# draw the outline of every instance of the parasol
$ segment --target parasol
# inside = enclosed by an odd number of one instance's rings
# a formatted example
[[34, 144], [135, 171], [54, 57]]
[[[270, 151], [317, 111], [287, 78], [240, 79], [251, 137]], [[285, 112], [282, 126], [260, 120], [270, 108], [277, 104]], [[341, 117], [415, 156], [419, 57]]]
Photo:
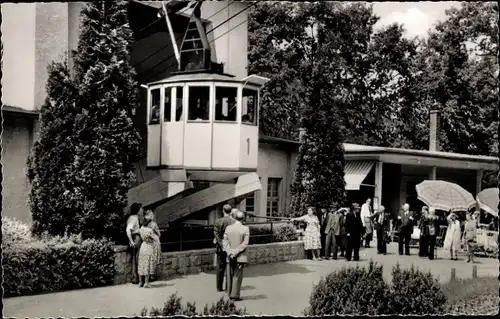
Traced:
[[478, 203], [480, 206], [480, 208], [494, 216], [498, 216], [499, 191], [499, 189], [497, 188], [489, 188], [482, 191], [478, 194], [476, 198]]
[[418, 198], [427, 205], [436, 209], [455, 212], [458, 211], [467, 211], [476, 204], [472, 194], [467, 191], [457, 184], [439, 180], [426, 180], [416, 186]]

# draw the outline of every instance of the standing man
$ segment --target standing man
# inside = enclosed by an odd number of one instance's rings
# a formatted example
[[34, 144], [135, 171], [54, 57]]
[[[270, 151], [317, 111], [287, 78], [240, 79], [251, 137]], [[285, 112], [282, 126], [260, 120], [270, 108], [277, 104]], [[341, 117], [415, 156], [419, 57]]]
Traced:
[[345, 217], [345, 227], [347, 241], [346, 246], [345, 259], [350, 262], [352, 256], [354, 261], [359, 261], [359, 252], [360, 244], [362, 229], [362, 225], [361, 221], [359, 217], [359, 213], [360, 209], [359, 204], [353, 203], [351, 207], [350, 211], [348, 211]]
[[332, 256], [335, 261], [337, 258], [337, 251], [338, 245], [342, 242], [340, 237], [341, 233], [342, 221], [342, 217], [341, 212], [343, 209], [337, 211], [336, 206], [332, 206], [331, 210], [329, 213], [329, 217], [327, 225], [325, 228], [326, 240], [326, 251], [327, 259], [331, 259], [330, 250], [333, 246], [333, 251]]
[[364, 247], [368, 248], [370, 247], [370, 243], [372, 239], [373, 228], [372, 221], [372, 217], [371, 198], [368, 198], [361, 208], [361, 219], [364, 230], [365, 239], [365, 243]]
[[329, 219], [331, 212], [328, 212], [325, 208], [321, 208], [320, 211], [319, 220], [320, 224], [321, 242], [321, 247], [322, 245], [320, 256], [323, 257], [328, 258], [331, 256], [329, 256], [325, 246], [326, 244], [326, 237], [325, 229]]
[[389, 234], [390, 222], [389, 224], [390, 216], [385, 210], [385, 206], [380, 206], [379, 210], [371, 217], [374, 222], [374, 227], [376, 231], [377, 237], [377, 253], [385, 255], [387, 251], [387, 242]]
[[248, 258], [246, 253], [246, 249], [249, 243], [249, 238], [250, 234], [249, 227], [242, 224], [244, 217], [244, 212], [238, 211], [234, 214], [235, 222], [226, 228], [223, 239], [223, 247], [227, 254], [227, 259], [229, 264], [227, 268], [228, 271], [227, 276], [227, 292], [230, 299], [235, 301], [240, 300], [240, 291], [242, 283], [244, 266], [248, 263]]
[[130, 214], [127, 220], [126, 231], [127, 236], [129, 241], [129, 245], [131, 249], [132, 259], [131, 258], [132, 266], [132, 283], [136, 284], [139, 283], [138, 268], [138, 258], [140, 247], [142, 243], [139, 233], [140, 226], [144, 224], [144, 213], [142, 208], [142, 204], [138, 203], [133, 203], [130, 207]]
[[409, 204], [405, 203], [401, 212], [400, 213], [396, 222], [396, 231], [398, 234], [398, 247], [399, 255], [403, 255], [403, 245], [404, 247], [404, 251], [405, 255], [410, 255], [410, 244], [411, 236], [413, 232], [413, 216], [409, 210], [410, 208]]
[[439, 233], [440, 229], [439, 224], [439, 218], [435, 214], [435, 209], [431, 207], [428, 214], [426, 214], [423, 226], [426, 230], [426, 245], [427, 245], [426, 249], [429, 260], [434, 260], [435, 250], [436, 238]]
[[[231, 206], [226, 203], [223, 207], [223, 212], [224, 216], [221, 218], [216, 220], [214, 227], [214, 242], [216, 245], [216, 287], [218, 292], [223, 291], [223, 284], [227, 263], [227, 255], [223, 248], [223, 236], [225, 231], [228, 226], [234, 223], [234, 219], [230, 217], [231, 210]], [[227, 289], [227, 284], [228, 278], [226, 278], [226, 291]]]
[[418, 226], [420, 231], [419, 246], [419, 257], [427, 257], [428, 255], [428, 227], [426, 227], [426, 220], [428, 217], [429, 212], [427, 206], [423, 206], [419, 220], [419, 222]]

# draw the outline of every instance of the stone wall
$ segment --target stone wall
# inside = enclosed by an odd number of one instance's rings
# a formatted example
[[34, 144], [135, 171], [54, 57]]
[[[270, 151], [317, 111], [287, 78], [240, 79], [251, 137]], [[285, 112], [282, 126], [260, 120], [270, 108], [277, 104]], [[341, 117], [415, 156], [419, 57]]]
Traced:
[[[202, 272], [208, 272], [214, 270], [214, 262], [215, 248], [213, 249], [206, 249], [176, 252], [171, 252], [163, 253], [161, 259], [161, 263], [158, 269], [158, 279], [162, 280], [181, 275], [196, 274]], [[306, 258], [302, 241], [295, 241], [293, 242], [286, 242], [266, 244], [252, 245], [247, 248], [249, 260], [249, 264], [261, 264], [297, 260]], [[131, 278], [131, 254], [126, 246], [115, 246], [116, 255], [115, 260], [115, 277], [114, 284], [120, 284], [130, 282]]]

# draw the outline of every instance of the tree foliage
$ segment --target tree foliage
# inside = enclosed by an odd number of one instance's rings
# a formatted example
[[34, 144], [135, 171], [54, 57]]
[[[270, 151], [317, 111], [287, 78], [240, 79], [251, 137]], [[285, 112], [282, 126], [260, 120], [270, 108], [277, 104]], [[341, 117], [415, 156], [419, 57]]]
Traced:
[[[370, 5], [358, 3], [351, 5], [312, 3], [275, 3], [263, 2], [255, 6], [250, 16], [249, 33], [249, 71], [263, 73], [271, 78], [270, 84], [263, 90], [261, 126], [266, 134], [287, 138], [296, 138], [301, 116], [308, 101], [304, 92], [309, 84], [310, 70], [305, 66], [319, 54], [312, 45], [312, 33], [304, 31], [314, 22], [331, 26], [318, 43], [332, 49], [326, 53], [329, 62], [343, 71], [325, 75], [344, 90], [344, 100], [349, 102], [349, 108], [339, 113], [337, 122], [347, 142], [371, 145], [424, 149], [428, 149], [429, 111], [434, 108], [442, 111], [441, 145], [443, 150], [458, 153], [489, 155], [496, 154], [498, 149], [498, 113], [496, 108], [498, 96], [498, 4], [491, 2], [466, 2], [446, 12], [447, 18], [430, 31], [427, 38], [405, 39], [403, 26], [395, 24], [376, 28], [377, 16], [373, 14]], [[342, 74], [343, 82], [335, 78], [335, 74]]]
[[[135, 72], [130, 63], [131, 32], [128, 23], [126, 1], [111, 2], [95, 1], [87, 3], [81, 14], [82, 18], [78, 49], [74, 54], [74, 75], [71, 81], [66, 70], [64, 80], [68, 87], [76, 89], [76, 97], [71, 97], [49, 92], [49, 97], [57, 102], [50, 104], [52, 108], [44, 107], [45, 121], [42, 114], [42, 132], [45, 132], [35, 150], [33, 158], [34, 170], [31, 179], [54, 178], [52, 185], [41, 181], [33, 184], [32, 192], [41, 192], [31, 201], [40, 207], [38, 213], [34, 213], [34, 219], [39, 228], [57, 234], [65, 231], [71, 233], [82, 233], [83, 237], [111, 237], [116, 239], [120, 232], [123, 221], [123, 209], [126, 204], [126, 194], [135, 178], [133, 172], [133, 158], [137, 155], [139, 137], [133, 126], [131, 118], [135, 111], [138, 101], [137, 84], [135, 80]], [[63, 145], [68, 151], [66, 162], [55, 158], [59, 145]], [[57, 138], [62, 128], [49, 129], [60, 121], [65, 118], [66, 135]], [[73, 113], [67, 113], [65, 105], [73, 105]], [[50, 75], [49, 84], [53, 81], [54, 74]], [[47, 169], [45, 175], [40, 173], [42, 169]], [[53, 166], [45, 165], [52, 160]]]

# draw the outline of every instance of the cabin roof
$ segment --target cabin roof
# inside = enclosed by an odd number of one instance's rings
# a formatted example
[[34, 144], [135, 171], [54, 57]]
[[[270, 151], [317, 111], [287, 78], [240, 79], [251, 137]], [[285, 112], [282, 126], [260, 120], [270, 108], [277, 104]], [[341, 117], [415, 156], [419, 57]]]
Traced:
[[210, 73], [187, 73], [185, 74], [179, 74], [167, 77], [167, 78], [149, 83], [147, 85], [152, 85], [165, 83], [184, 82], [210, 81], [231, 82], [240, 82], [234, 76], [226, 74]]

